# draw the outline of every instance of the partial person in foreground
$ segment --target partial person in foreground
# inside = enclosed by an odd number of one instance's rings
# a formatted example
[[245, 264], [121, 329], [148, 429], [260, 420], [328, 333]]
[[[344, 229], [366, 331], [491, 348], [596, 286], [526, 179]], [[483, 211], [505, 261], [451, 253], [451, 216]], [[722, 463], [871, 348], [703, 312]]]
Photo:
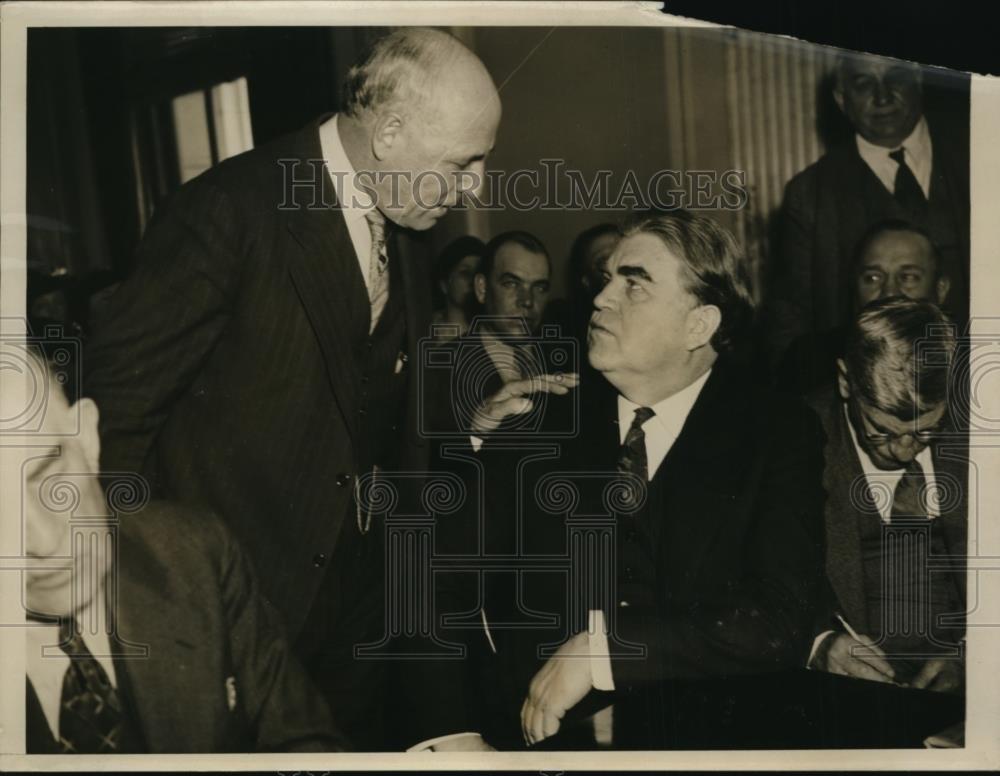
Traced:
[[848, 333], [844, 357], [838, 361], [838, 386], [811, 398], [826, 430], [825, 465], [827, 557], [826, 568], [835, 598], [826, 631], [818, 635], [812, 667], [859, 678], [949, 692], [961, 692], [964, 682], [964, 635], [968, 454], [967, 440], [952, 425], [949, 397], [956, 347], [955, 333], [947, 317], [931, 302], [896, 297], [877, 301], [863, 310]]
[[[25, 712], [28, 754], [192, 753], [345, 750], [349, 744], [335, 728], [325, 702], [291, 652], [279, 618], [261, 596], [248, 561], [224, 525], [205, 510], [155, 501], [133, 514], [115, 517], [105, 497], [99, 470], [98, 410], [92, 399], [77, 399], [75, 383], [58, 383], [49, 368], [49, 355], [40, 347], [31, 351], [35, 385], [49, 385], [43, 425], [30, 441], [52, 445], [26, 463], [23, 485], [25, 554], [36, 568], [25, 572], [27, 694]], [[72, 493], [72, 513], [65, 512], [67, 493]], [[59, 361], [62, 374], [73, 371]]]

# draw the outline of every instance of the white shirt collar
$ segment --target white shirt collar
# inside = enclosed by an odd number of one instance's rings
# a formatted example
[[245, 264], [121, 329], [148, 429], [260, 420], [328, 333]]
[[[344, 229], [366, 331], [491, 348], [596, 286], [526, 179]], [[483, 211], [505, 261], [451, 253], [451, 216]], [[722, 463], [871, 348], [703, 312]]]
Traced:
[[337, 201], [348, 223], [364, 218], [373, 208], [374, 204], [365, 189], [358, 186], [357, 174], [347, 155], [340, 137], [338, 127], [339, 114], [336, 114], [319, 126], [320, 143], [327, 169], [333, 182]]
[[[711, 368], [686, 387], [652, 406], [655, 415], [643, 424], [646, 446], [648, 479], [652, 480], [656, 472], [675, 441], [680, 434], [688, 416], [711, 372]], [[618, 399], [619, 441], [622, 445], [635, 416], [635, 411], [641, 406], [619, 394]]]
[[[892, 499], [879, 497], [884, 493], [893, 493], [906, 469], [890, 470], [881, 469], [873, 463], [865, 450], [860, 444], [845, 404], [843, 410], [849, 431], [871, 494], [883, 522], [889, 522], [892, 508]], [[923, 470], [927, 486], [926, 493], [928, 517], [932, 519], [940, 515], [938, 493], [930, 446], [923, 449], [915, 458]]]
[[[58, 737], [63, 680], [71, 660], [59, 647], [59, 629], [57, 623], [41, 623], [31, 622], [26, 625], [26, 672], [54, 737]], [[104, 616], [106, 608], [103, 604], [104, 588], [103, 583], [89, 605], [76, 615], [81, 625], [81, 637], [93, 656], [104, 669], [112, 685], [117, 687], [117, 679]], [[91, 617], [96, 617], [98, 621], [91, 623]], [[100, 598], [102, 605], [95, 605]]]
[[[926, 120], [922, 116], [910, 134], [899, 147], [905, 148], [905, 158], [907, 163], [924, 192], [925, 196], [929, 197], [932, 162], [932, 144]], [[856, 132], [855, 139], [857, 148], [860, 156], [890, 192], [894, 192], [895, 180], [898, 165], [888, 154], [899, 149], [891, 149], [871, 143]]]
[[319, 125], [320, 144], [329, 175], [332, 180], [337, 201], [358, 261], [358, 265], [366, 286], [369, 282], [371, 255], [371, 230], [365, 216], [374, 208], [374, 203], [368, 193], [357, 185], [357, 174], [348, 158], [339, 134], [338, 125], [338, 114]]

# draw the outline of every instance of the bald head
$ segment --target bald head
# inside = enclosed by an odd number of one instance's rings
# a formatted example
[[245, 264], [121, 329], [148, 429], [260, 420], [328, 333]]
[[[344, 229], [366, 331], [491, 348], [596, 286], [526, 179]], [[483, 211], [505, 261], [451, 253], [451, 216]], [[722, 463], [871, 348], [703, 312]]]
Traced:
[[855, 305], [858, 310], [875, 300], [893, 296], [904, 296], [911, 299], [932, 301], [943, 305], [950, 288], [950, 282], [936, 247], [926, 233], [907, 222], [891, 220], [877, 223], [864, 235], [858, 246], [855, 268]]
[[[351, 68], [344, 85], [344, 113], [356, 119], [364, 119], [366, 113], [378, 113], [391, 110], [410, 116], [416, 114], [428, 120], [442, 118], [442, 101], [471, 112], [499, 102], [491, 77], [481, 61], [452, 35], [430, 28], [403, 28], [377, 41], [363, 62]], [[452, 118], [453, 111], [444, 111], [444, 118]]]
[[479, 186], [485, 175], [485, 158], [493, 146], [500, 117], [500, 100], [493, 82], [483, 63], [452, 35], [429, 28], [403, 28], [376, 42], [365, 60], [350, 70], [344, 88], [344, 110], [338, 126], [342, 141], [354, 168], [385, 175], [371, 185], [378, 197], [378, 207], [392, 222], [421, 231], [430, 227], [460, 200], [461, 192]]

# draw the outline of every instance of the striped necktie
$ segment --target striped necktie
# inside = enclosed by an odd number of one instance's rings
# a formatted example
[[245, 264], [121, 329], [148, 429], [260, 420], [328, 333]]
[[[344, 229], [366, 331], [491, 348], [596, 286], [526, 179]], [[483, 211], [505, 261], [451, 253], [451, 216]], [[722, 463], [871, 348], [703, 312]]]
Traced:
[[385, 218], [378, 209], [374, 208], [365, 215], [371, 234], [371, 246], [367, 284], [367, 289], [371, 307], [370, 325], [369, 333], [373, 333], [388, 299], [389, 291], [389, 277], [386, 247], [386, 229]]
[[[635, 410], [635, 416], [628, 431], [620, 451], [617, 468], [619, 472], [635, 475], [644, 485], [648, 479], [648, 465], [643, 424], [656, 414], [650, 407], [640, 407]], [[627, 501], [637, 505], [640, 499], [640, 494], [631, 492], [631, 482], [627, 494]]]

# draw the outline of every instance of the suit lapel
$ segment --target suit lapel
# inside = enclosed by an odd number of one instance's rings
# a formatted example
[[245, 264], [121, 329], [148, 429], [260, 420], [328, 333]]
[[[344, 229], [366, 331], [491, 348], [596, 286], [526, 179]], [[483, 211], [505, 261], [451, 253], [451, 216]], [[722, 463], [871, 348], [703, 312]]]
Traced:
[[654, 505], [660, 507], [650, 517], [659, 521], [660, 551], [664, 556], [683, 561], [687, 581], [693, 584], [704, 561], [706, 553], [731, 511], [730, 507], [739, 498], [750, 462], [746, 451], [752, 449], [746, 436], [745, 413], [753, 410], [744, 407], [745, 399], [733, 386], [729, 366], [722, 360], [718, 360], [686, 420], [680, 434], [664, 459], [651, 484]]
[[26, 687], [25, 725], [26, 736], [25, 741], [27, 754], [61, 754], [62, 750], [51, 729], [36, 693], [30, 680], [25, 677]]
[[942, 504], [941, 514], [936, 520], [940, 520], [948, 554], [952, 558], [953, 576], [962, 601], [967, 602], [966, 557], [968, 553], [969, 492], [977, 492], [969, 486], [968, 448], [963, 444], [945, 444], [932, 447], [932, 459]]
[[828, 495], [826, 511], [827, 574], [844, 614], [855, 629], [871, 633], [865, 592], [860, 529], [860, 520], [881, 520], [875, 508], [864, 510], [859, 505], [874, 503], [849, 431], [840, 401], [832, 393], [824, 410], [824, 424], [828, 438], [825, 452], [824, 487]]
[[[360, 307], [352, 292], [360, 275], [354, 248], [339, 206], [312, 208], [306, 200], [300, 206], [286, 212], [286, 226], [301, 250], [290, 255], [289, 269], [294, 285], [313, 328], [323, 356], [330, 385], [352, 439], [357, 442], [358, 427], [356, 410], [359, 373], [351, 350], [351, 332], [359, 326], [358, 316], [371, 313], [366, 303]], [[303, 130], [301, 145], [295, 155], [305, 162], [323, 158], [318, 136], [318, 123]], [[326, 192], [334, 192], [333, 184], [324, 168]], [[343, 266], [347, 273], [337, 272], [338, 264]], [[328, 195], [325, 202], [330, 202], [335, 198]], [[364, 331], [369, 330], [366, 317]]]
[[[389, 248], [394, 269], [399, 272], [402, 280], [402, 301], [404, 305], [409, 353], [416, 354], [418, 341], [429, 334], [430, 326], [429, 312], [431, 308], [429, 276], [421, 260], [414, 256], [404, 256], [404, 239], [397, 228], [393, 228], [390, 233]], [[412, 248], [405, 253], [413, 253]]]
[[[139, 543], [125, 536], [119, 543], [117, 578], [116, 632], [128, 657], [124, 658], [129, 688], [143, 738], [150, 752], [165, 752], [210, 750], [215, 740], [217, 710], [211, 701], [210, 687], [219, 679], [212, 673], [212, 661], [202, 651], [212, 631], [197, 604], [199, 597], [196, 591], [184, 591], [181, 575], [169, 572]], [[135, 653], [140, 646], [148, 647], [144, 655]]]

